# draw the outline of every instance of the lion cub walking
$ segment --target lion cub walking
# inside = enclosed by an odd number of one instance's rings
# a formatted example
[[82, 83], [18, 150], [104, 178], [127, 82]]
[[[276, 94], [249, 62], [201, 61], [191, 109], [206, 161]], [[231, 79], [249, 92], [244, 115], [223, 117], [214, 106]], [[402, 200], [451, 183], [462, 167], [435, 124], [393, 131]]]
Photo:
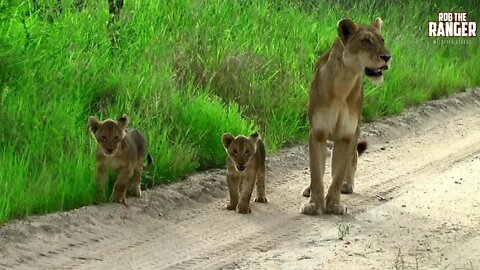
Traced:
[[141, 193], [140, 183], [144, 165], [144, 158], [147, 153], [147, 166], [153, 162], [152, 157], [147, 152], [147, 143], [143, 135], [136, 129], [127, 129], [129, 119], [125, 114], [117, 120], [107, 119], [103, 121], [99, 121], [93, 116], [89, 117], [88, 122], [88, 126], [95, 137], [98, 143], [96, 155], [97, 190], [103, 202], [105, 194], [104, 189], [108, 171], [110, 168], [119, 174], [111, 197], [111, 201], [125, 204], [126, 198], [126, 191], [129, 190], [133, 196], [140, 197]]
[[242, 135], [235, 137], [231, 133], [227, 133], [222, 136], [223, 145], [227, 153], [227, 181], [230, 197], [230, 202], [224, 207], [228, 210], [237, 210], [237, 212], [243, 214], [251, 212], [250, 201], [254, 185], [256, 184], [256, 195], [255, 202], [263, 203], [267, 202], [265, 191], [265, 146], [258, 133], [254, 133], [248, 138]]

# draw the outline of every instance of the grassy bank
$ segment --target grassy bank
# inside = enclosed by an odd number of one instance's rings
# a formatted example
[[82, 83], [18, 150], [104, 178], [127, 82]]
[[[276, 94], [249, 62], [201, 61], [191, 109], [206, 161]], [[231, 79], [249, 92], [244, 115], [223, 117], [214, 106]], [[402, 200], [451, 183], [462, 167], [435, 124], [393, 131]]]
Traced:
[[388, 1], [377, 1], [370, 4], [355, 4], [350, 0], [336, 1], [232, 1], [220, 0], [148, 1], [126, 0], [119, 21], [107, 29], [109, 17], [107, 1], [86, 1], [84, 6], [75, 5], [78, 1], [64, 1], [60, 9], [54, 0], [35, 6], [32, 1], [0, 2], [0, 222], [25, 215], [68, 209], [93, 203], [94, 197], [93, 172], [95, 143], [86, 129], [87, 116], [118, 117], [124, 112], [130, 116], [132, 126], [139, 128], [146, 134], [155, 163], [145, 178], [145, 185], [164, 183], [199, 169], [223, 165], [225, 156], [220, 141], [222, 132], [243, 133], [260, 130], [271, 153], [286, 143], [305, 139], [308, 128], [305, 112], [313, 65], [317, 57], [329, 47], [336, 35], [335, 25], [340, 18], [351, 17], [356, 21], [371, 22], [377, 16], [383, 17], [385, 38], [393, 56], [393, 65], [380, 88], [366, 84], [365, 120], [400, 112], [405, 107], [448, 94], [480, 83], [480, 43], [474, 38], [469, 45], [436, 45], [427, 36], [427, 22], [435, 20], [438, 11], [469, 11], [470, 20], [479, 21], [475, 1], [401, 1], [396, 4], [383, 5]]

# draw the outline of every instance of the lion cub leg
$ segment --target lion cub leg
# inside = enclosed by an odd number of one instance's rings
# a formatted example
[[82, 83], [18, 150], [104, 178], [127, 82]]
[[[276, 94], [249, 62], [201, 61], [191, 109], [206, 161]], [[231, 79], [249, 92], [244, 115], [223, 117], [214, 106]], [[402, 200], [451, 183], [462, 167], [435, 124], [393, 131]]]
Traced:
[[124, 169], [122, 170], [121, 170], [117, 178], [112, 195], [111, 200], [114, 202], [126, 204], [126, 192], [127, 186], [131, 177], [133, 173], [133, 170], [129, 169]]
[[253, 173], [248, 173], [242, 180], [242, 192], [240, 196], [239, 202], [236, 209], [238, 213], [246, 214], [247, 213], [251, 213], [250, 202], [251, 197], [253, 190], [254, 184], [255, 186], [256, 175]]
[[345, 177], [347, 168], [352, 160], [352, 154], [353, 140], [346, 141], [344, 140], [338, 140], [334, 142], [332, 158], [332, 182], [329, 189], [328, 193], [326, 197], [326, 214], [337, 214], [341, 215], [346, 213], [346, 207], [340, 204], [340, 198], [341, 190]]
[[265, 166], [260, 166], [256, 173], [256, 198], [253, 200], [256, 202], [263, 203], [267, 203], [266, 193], [265, 186]]
[[326, 140], [320, 137], [318, 141], [313, 132], [310, 135], [309, 143], [310, 165], [310, 175], [311, 179], [309, 187], [304, 189], [308, 189], [311, 196], [309, 202], [302, 205], [301, 210], [301, 214], [312, 215], [318, 214], [319, 207], [323, 213], [325, 209], [324, 188], [323, 178], [325, 171], [325, 167], [327, 152], [327, 147]]
[[237, 176], [233, 176], [235, 175], [228, 174], [227, 177], [227, 183], [229, 191], [230, 199], [230, 201], [225, 205], [225, 209], [228, 210], [236, 210], [237, 205], [239, 200], [239, 196], [240, 178]]
[[134, 170], [129, 184], [130, 186], [129, 195], [132, 196], [136, 197], [140, 197], [142, 192], [141, 191], [141, 177], [143, 170], [143, 166], [139, 167], [138, 167]]
[[106, 201], [105, 190], [105, 184], [107, 177], [108, 171], [108, 167], [101, 165], [97, 165], [96, 167], [96, 171], [97, 177], [96, 182], [97, 198], [98, 202], [104, 202]]

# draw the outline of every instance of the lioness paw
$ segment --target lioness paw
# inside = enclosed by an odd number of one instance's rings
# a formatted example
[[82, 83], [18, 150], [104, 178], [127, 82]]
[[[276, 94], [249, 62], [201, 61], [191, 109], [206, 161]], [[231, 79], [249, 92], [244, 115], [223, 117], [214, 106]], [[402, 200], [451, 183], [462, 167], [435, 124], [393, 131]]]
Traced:
[[236, 210], [236, 205], [234, 205], [229, 202], [230, 203], [227, 203], [224, 207], [225, 210]]
[[346, 214], [347, 212], [347, 207], [343, 205], [339, 205], [335, 206], [327, 207], [325, 210], [325, 214], [342, 215]]
[[304, 188], [302, 192], [302, 196], [306, 197], [310, 197], [310, 186], [308, 186]]
[[238, 213], [245, 214], [251, 213], [251, 209], [249, 204], [238, 204], [236, 209]]
[[306, 203], [304, 204], [303, 204], [300, 211], [302, 214], [309, 215], [317, 215], [318, 213], [318, 206], [314, 203]]
[[254, 199], [255, 202], [262, 203], [267, 203], [267, 198], [265, 197], [258, 197]]
[[352, 194], [353, 192], [353, 186], [346, 184], [348, 183], [343, 183], [341, 191], [341, 193], [346, 194]]

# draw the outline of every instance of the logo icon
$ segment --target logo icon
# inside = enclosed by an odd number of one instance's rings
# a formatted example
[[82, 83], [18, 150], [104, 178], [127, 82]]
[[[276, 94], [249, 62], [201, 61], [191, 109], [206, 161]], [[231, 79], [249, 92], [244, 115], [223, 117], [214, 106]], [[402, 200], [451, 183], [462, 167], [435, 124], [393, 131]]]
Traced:
[[476, 22], [468, 21], [467, 17], [467, 13], [462, 12], [454, 13], [448, 13], [441, 12], [443, 13], [438, 13], [438, 21], [429, 22], [429, 26], [428, 35], [430, 37], [476, 37], [476, 33], [477, 27]]

